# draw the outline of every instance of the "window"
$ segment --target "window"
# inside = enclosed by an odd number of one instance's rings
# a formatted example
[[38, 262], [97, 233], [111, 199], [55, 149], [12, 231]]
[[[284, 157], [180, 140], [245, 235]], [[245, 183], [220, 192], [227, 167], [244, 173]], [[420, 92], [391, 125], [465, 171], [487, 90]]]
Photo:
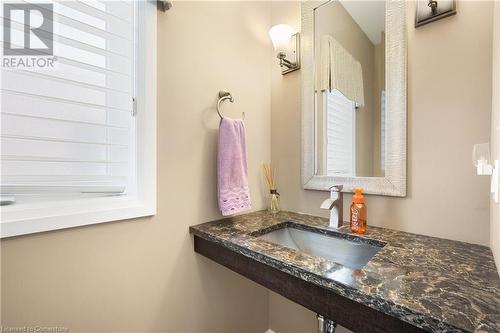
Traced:
[[324, 94], [326, 110], [326, 164], [328, 176], [354, 176], [356, 168], [355, 163], [356, 152], [355, 135], [356, 135], [355, 128], [356, 124], [355, 119], [355, 106], [354, 102], [346, 98], [342, 93], [337, 90], [333, 90], [330, 92], [326, 91]]
[[[57, 57], [50, 67], [6, 66], [3, 60], [1, 85], [1, 194], [2, 206], [1, 236], [5, 237], [35, 232], [110, 221], [154, 214], [156, 209], [155, 196], [155, 182], [156, 58], [156, 7], [148, 2], [102, 1], [89, 0], [83, 1], [54, 2], [51, 8], [30, 4], [31, 21], [49, 20], [53, 30], [53, 55]], [[14, 49], [22, 49], [26, 23], [23, 16], [13, 10], [3, 20], [10, 20], [11, 31], [10, 46]], [[42, 24], [42, 36], [46, 36], [50, 29]], [[19, 52], [17, 59], [30, 59]], [[36, 41], [36, 34], [31, 39], [40, 44], [44, 39]], [[39, 58], [49, 58], [50, 54], [42, 54]]]

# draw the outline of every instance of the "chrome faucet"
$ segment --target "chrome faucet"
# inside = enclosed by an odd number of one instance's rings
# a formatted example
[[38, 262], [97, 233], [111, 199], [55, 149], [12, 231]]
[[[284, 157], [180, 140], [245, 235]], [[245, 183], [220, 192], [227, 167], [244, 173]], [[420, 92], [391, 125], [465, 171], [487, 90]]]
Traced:
[[329, 188], [330, 190], [330, 198], [325, 200], [322, 204], [320, 208], [330, 210], [330, 220], [329, 227], [334, 228], [340, 228], [343, 224], [343, 195], [342, 191], [343, 187], [342, 185], [334, 185]]

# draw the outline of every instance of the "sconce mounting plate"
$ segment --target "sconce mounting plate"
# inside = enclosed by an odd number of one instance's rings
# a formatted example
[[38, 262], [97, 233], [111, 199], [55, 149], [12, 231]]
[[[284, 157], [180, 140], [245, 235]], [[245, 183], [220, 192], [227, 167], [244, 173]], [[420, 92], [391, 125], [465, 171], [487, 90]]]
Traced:
[[449, 16], [456, 14], [456, 0], [418, 0], [416, 5], [415, 24], [415, 28]]
[[281, 70], [282, 75], [295, 71], [299, 69], [300, 69], [300, 33], [296, 33], [291, 36], [290, 43], [290, 48], [285, 52], [286, 56], [285, 58], [289, 61], [295, 65], [291, 68], [289, 68], [285, 66], [282, 67], [282, 72]]

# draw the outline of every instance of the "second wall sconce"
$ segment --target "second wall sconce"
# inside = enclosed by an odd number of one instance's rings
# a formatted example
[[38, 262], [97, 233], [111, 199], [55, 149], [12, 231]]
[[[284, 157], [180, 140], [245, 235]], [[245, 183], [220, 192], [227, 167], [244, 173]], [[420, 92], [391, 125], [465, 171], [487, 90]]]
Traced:
[[455, 0], [417, 0], [416, 9], [415, 24], [415, 28], [432, 22], [452, 15], [456, 14], [456, 5]]
[[289, 25], [283, 24], [279, 24], [274, 26], [268, 31], [271, 39], [282, 69], [282, 75], [292, 72], [296, 70], [300, 69], [300, 33], [293, 33], [293, 29]]

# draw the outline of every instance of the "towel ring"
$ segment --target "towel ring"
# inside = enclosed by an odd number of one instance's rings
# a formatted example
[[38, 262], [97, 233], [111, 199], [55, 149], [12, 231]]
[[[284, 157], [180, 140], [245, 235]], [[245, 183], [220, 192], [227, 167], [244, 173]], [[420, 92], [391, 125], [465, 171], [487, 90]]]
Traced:
[[[220, 104], [225, 100], [229, 100], [232, 104], [234, 101], [234, 99], [231, 93], [226, 91], [219, 91], [219, 95], [218, 93], [219, 98], [217, 104], [217, 111], [222, 121], [223, 117], [223, 116], [220, 110]], [[242, 119], [244, 120], [245, 114], [243, 111], [242, 115]]]

